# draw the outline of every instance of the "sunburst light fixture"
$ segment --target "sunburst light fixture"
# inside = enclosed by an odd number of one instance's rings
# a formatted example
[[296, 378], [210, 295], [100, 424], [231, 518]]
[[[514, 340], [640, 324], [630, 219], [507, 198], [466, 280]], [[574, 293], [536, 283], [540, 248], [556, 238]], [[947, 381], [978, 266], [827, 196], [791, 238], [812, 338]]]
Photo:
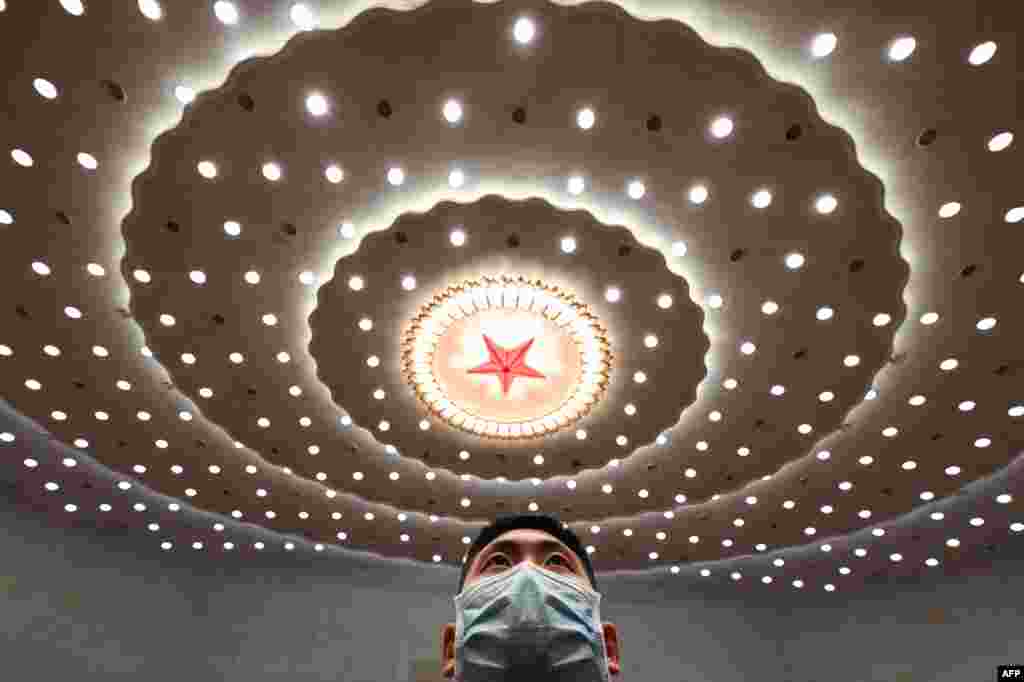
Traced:
[[505, 439], [538, 438], [565, 429], [587, 415], [605, 393], [614, 361], [606, 330], [595, 315], [570, 292], [532, 278], [504, 275], [479, 277], [447, 288], [432, 298], [409, 323], [402, 338], [401, 355], [403, 375], [423, 405], [435, 416], [455, 428], [486, 438]]

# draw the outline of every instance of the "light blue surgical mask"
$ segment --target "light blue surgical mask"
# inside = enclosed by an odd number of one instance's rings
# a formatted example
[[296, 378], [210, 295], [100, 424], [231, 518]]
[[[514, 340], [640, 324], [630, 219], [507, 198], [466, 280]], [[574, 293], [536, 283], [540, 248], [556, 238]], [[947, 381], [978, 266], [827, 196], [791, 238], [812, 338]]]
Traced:
[[455, 682], [609, 682], [609, 671], [599, 607], [602, 596], [575, 579], [523, 562], [513, 568], [478, 581], [454, 597], [456, 612], [455, 658]]

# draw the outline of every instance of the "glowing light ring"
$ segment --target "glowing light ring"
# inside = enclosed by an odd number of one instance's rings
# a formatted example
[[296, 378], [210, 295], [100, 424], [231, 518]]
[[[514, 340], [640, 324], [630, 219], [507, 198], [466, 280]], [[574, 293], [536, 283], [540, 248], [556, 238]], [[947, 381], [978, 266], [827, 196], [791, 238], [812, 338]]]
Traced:
[[[613, 357], [605, 328], [594, 314], [571, 293], [534, 279], [504, 275], [498, 277], [484, 276], [449, 287], [436, 296], [411, 320], [404, 333], [401, 344], [401, 363], [403, 375], [420, 401], [432, 415], [453, 427], [481, 437], [507, 440], [539, 438], [570, 427], [588, 414], [606, 392], [613, 363]], [[434, 375], [433, 360], [440, 339], [452, 323], [483, 311], [495, 309], [517, 310], [538, 314], [562, 328], [575, 343], [580, 354], [581, 370], [571, 395], [555, 410], [539, 418], [514, 422], [500, 422], [471, 413], [453, 402], [445, 395]]]

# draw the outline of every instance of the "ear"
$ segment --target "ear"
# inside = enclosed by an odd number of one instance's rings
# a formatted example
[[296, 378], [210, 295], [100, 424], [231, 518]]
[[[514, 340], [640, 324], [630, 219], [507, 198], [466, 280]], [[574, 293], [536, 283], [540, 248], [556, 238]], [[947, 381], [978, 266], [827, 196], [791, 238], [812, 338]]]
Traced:
[[442, 627], [442, 653], [441, 657], [442, 665], [442, 675], [446, 678], [453, 678], [455, 671], [455, 651], [454, 647], [456, 631], [456, 625], [453, 623], [448, 623]]
[[602, 623], [606, 653], [608, 660], [608, 666], [610, 674], [615, 675], [621, 674], [620, 659], [621, 649], [620, 642], [616, 626], [611, 623]]

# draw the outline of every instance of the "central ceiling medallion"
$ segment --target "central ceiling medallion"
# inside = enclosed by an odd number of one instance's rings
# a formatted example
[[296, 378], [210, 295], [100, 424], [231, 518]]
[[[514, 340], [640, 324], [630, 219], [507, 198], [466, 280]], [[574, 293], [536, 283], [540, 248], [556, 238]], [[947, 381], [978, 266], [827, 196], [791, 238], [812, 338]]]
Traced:
[[436, 417], [457, 429], [486, 438], [507, 439], [539, 438], [566, 428], [583, 418], [605, 394], [613, 360], [606, 330], [595, 315], [570, 292], [534, 279], [504, 275], [497, 277], [485, 276], [446, 288], [421, 309], [404, 332], [401, 351], [403, 375], [423, 405]]

